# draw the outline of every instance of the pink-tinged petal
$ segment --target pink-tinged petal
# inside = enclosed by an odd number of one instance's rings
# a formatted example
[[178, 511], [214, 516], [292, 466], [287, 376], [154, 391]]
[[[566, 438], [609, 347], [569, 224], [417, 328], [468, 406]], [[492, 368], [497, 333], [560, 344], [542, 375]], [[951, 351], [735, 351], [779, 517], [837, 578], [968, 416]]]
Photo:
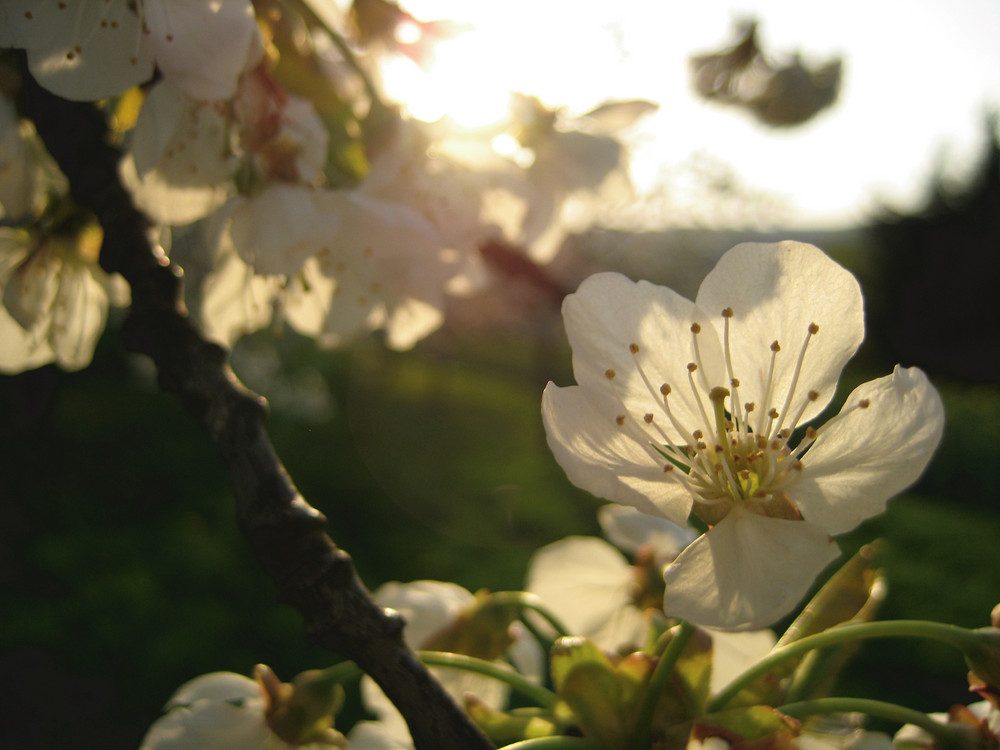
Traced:
[[618, 550], [600, 538], [574, 536], [549, 544], [537, 550], [530, 561], [525, 589], [539, 596], [550, 610], [555, 613], [573, 634], [589, 638], [602, 648], [613, 652], [626, 643], [640, 647], [649, 624], [632, 602], [633, 569]]
[[[647, 413], [654, 414], [662, 427], [681, 445], [691, 442], [690, 433], [698, 429], [708, 433], [714, 425], [706, 424], [698, 401], [704, 401], [710, 385], [727, 382], [719, 341], [704, 315], [692, 303], [671, 290], [644, 281], [634, 282], [617, 273], [599, 273], [588, 278], [563, 303], [563, 315], [568, 339], [573, 351], [573, 370], [578, 384], [587, 387], [593, 398], [602, 398], [611, 408], [622, 409], [640, 420]], [[663, 411], [663, 397], [659, 388], [665, 384], [670, 386], [669, 403], [674, 416], [684, 429], [679, 431]], [[689, 362], [700, 365], [693, 375], [697, 393], [690, 386]], [[696, 352], [692, 323], [700, 321], [701, 329]], [[609, 383], [608, 372], [614, 372], [614, 380]]]
[[[940, 396], [920, 369], [897, 367], [892, 374], [859, 386], [848, 398], [840, 414], [822, 427], [813, 445], [804, 456], [802, 475], [791, 491], [793, 501], [807, 519], [835, 535], [849, 531], [862, 521], [883, 511], [887, 500], [915, 481], [923, 471], [940, 441], [944, 424], [944, 411]], [[868, 408], [857, 408], [862, 401], [868, 401]]]
[[[788, 241], [775, 244], [745, 243], [728, 251], [704, 280], [697, 296], [697, 304], [709, 314], [721, 337], [723, 329], [722, 309], [731, 308], [735, 314], [730, 321], [730, 346], [734, 375], [740, 382], [740, 401], [755, 403], [759, 415], [774, 407], [790, 420], [805, 406], [802, 422], [817, 416], [833, 397], [841, 370], [857, 349], [864, 337], [863, 297], [855, 277], [813, 245]], [[791, 388], [800, 351], [813, 322], [820, 328], [810, 339], [791, 402], [785, 407], [786, 396]], [[779, 341], [770, 398], [766, 395], [772, 341]], [[811, 403], [807, 401], [810, 389], [819, 393], [819, 398]]]
[[807, 522], [764, 517], [737, 506], [718, 524], [688, 547], [665, 571], [666, 590], [664, 600], [664, 613], [702, 626], [724, 630], [753, 630], [768, 626], [792, 610], [800, 601], [823, 568], [838, 556], [839, 550], [824, 529]]
[[691, 496], [678, 479], [666, 475], [664, 468], [667, 463], [651, 446], [638, 440], [634, 434], [617, 426], [615, 412], [604, 412], [595, 407], [582, 386], [556, 387], [550, 382], [543, 393], [542, 412], [548, 443], [557, 461], [573, 484], [599, 497], [632, 506], [645, 513], [661, 516], [680, 525], [686, 523], [692, 504]]

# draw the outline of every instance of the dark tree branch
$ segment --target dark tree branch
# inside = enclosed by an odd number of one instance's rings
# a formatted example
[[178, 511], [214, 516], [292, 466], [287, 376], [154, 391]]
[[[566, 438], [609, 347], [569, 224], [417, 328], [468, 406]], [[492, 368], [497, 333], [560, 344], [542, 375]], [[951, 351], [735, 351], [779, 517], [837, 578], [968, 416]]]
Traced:
[[132, 306], [122, 331], [127, 349], [153, 357], [161, 388], [178, 396], [215, 440], [227, 465], [233, 483], [239, 525], [277, 589], [279, 599], [301, 612], [309, 640], [347, 657], [372, 676], [405, 717], [418, 750], [485, 750], [493, 746], [402, 642], [403, 619], [378, 607], [356, 574], [350, 556], [335, 545], [325, 532], [326, 520], [298, 492], [273, 449], [264, 426], [266, 407], [263, 399], [242, 387], [230, 369], [226, 350], [205, 340], [187, 317], [182, 298], [182, 274], [150, 240], [149, 221], [135, 209], [117, 174], [120, 151], [108, 144], [105, 117], [91, 104], [66, 101], [39, 87], [24, 67], [24, 109], [69, 181], [75, 202], [94, 212], [104, 231], [100, 262], [106, 271], [120, 273], [132, 287]]

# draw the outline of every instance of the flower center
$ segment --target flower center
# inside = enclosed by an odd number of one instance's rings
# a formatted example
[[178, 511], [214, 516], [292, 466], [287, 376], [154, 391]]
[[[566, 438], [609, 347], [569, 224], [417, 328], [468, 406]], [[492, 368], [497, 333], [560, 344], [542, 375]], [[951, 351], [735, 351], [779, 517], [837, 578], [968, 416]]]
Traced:
[[[776, 339], [769, 347], [768, 364], [762, 403], [740, 402], [740, 381], [734, 372], [730, 341], [730, 322], [735, 315], [730, 307], [722, 311], [724, 356], [728, 383], [715, 385], [705, 392], [694, 376], [700, 370], [704, 372], [699, 341], [702, 330], [698, 322], [690, 325], [696, 361], [687, 364], [687, 383], [655, 385], [643, 368], [641, 347], [634, 342], [628, 346], [639, 374], [657, 405], [657, 411], [644, 414], [641, 421], [630, 417], [627, 410], [616, 418], [618, 426], [630, 432], [642, 431], [634, 436], [648, 446], [651, 459], [662, 464], [665, 478], [683, 484], [694, 500], [694, 511], [706, 524], [716, 524], [737, 504], [761, 515], [788, 518], [801, 518], [785, 493], [802, 474], [802, 457], [822, 431], [811, 428], [794, 448], [788, 443], [810, 404], [819, 400], [820, 392], [811, 389], [791, 413], [809, 343], [819, 332], [819, 326], [812, 322], [804, 333], [787, 388], [780, 393], [776, 383], [776, 364], [780, 356], [787, 356]], [[688, 388], [699, 408], [692, 423], [683, 422], [670, 405], [675, 388]], [[614, 386], [615, 371], [607, 370], [605, 375]], [[863, 401], [854, 408], [867, 408], [867, 401]], [[670, 424], [670, 432], [660, 423]]]

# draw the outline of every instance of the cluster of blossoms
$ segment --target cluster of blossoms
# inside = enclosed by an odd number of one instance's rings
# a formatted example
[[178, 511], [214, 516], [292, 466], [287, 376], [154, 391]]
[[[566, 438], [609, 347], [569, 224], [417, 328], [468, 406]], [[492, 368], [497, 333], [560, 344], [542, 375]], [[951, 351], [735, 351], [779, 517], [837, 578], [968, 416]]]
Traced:
[[[190, 264], [207, 270], [189, 301], [207, 336], [229, 346], [254, 329], [285, 324], [325, 346], [338, 346], [368, 331], [383, 330], [389, 347], [406, 350], [441, 325], [448, 295], [469, 295], [492, 281], [478, 248], [498, 240], [544, 263], [554, 256], [567, 229], [591, 214], [595, 204], [580, 198], [624, 194], [626, 158], [620, 141], [606, 132], [628, 124], [651, 108], [644, 102], [596, 113], [585, 121], [565, 122], [534, 99], [519, 98], [507, 121], [486, 132], [463, 132], [442, 121], [431, 125], [402, 115], [376, 88], [379, 55], [393, 54], [362, 28], [351, 41], [353, 19], [331, 6], [318, 9], [292, 2], [249, 2], [82, 0], [75, 3], [4, 0], [0, 5], [0, 46], [25, 49], [30, 73], [51, 92], [75, 100], [110, 99], [126, 152], [119, 171], [137, 206], [158, 225], [160, 242], [198, 250]], [[31, 357], [22, 353], [28, 344], [0, 349], [0, 368], [13, 373], [53, 359], [72, 368], [87, 364], [110, 301], [121, 302], [121, 295], [89, 295], [88, 328], [71, 354], [46, 354], [36, 323], [7, 304], [7, 312], [30, 335]], [[16, 137], [21, 125], [4, 99], [0, 135], [18, 149], [5, 150], [0, 192], [9, 220], [37, 226], [37, 212], [23, 211], [27, 179], [37, 182], [38, 169]], [[37, 275], [17, 269], [44, 241], [11, 238], [21, 248], [3, 268], [37, 298]], [[103, 290], [110, 285], [87, 255], [87, 270]]]

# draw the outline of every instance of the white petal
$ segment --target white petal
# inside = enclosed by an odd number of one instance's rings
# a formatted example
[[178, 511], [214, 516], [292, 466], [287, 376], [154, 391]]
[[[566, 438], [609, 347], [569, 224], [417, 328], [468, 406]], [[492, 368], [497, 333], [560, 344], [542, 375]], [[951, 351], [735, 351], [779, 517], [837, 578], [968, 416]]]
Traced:
[[641, 613], [632, 603], [630, 591], [633, 578], [632, 568], [619, 551], [601, 539], [575, 536], [558, 541], [538, 549], [530, 560], [525, 589], [540, 597], [570, 630], [572, 634], [589, 638], [602, 648], [612, 651], [625, 644], [641, 646], [648, 626]]
[[444, 314], [440, 304], [436, 305], [417, 299], [404, 299], [395, 302], [389, 311], [385, 326], [386, 330], [386, 343], [389, 348], [399, 351], [409, 350], [418, 342], [440, 327], [444, 319]]
[[403, 204], [371, 198], [353, 191], [344, 193], [339, 230], [331, 249], [320, 257], [322, 271], [336, 281], [336, 288], [320, 342], [327, 345], [337, 345], [359, 330], [386, 327], [388, 345], [397, 349], [408, 348], [437, 328], [443, 320], [444, 288], [454, 268], [442, 258], [442, 240], [435, 228], [417, 212]]
[[204, 217], [224, 203], [232, 191], [233, 164], [228, 143], [228, 127], [223, 113], [214, 107], [194, 100], [167, 81], [162, 81], [151, 90], [140, 111], [133, 137], [132, 150], [120, 164], [120, 175], [140, 208], [155, 220], [169, 224], [185, 224]]
[[[671, 290], [643, 281], [635, 283], [617, 273], [600, 273], [589, 277], [563, 302], [563, 315], [568, 339], [573, 350], [573, 368], [577, 383], [592, 390], [617, 410], [623, 402], [627, 412], [638, 418], [652, 412], [660, 424], [679, 444], [693, 442], [689, 434], [699, 428], [707, 434], [714, 431], [714, 424], [706, 424], [699, 403], [705, 400], [706, 384], [727, 383], [719, 342], [703, 313], [690, 302]], [[675, 417], [684, 425], [686, 434], [678, 432], [663, 412], [660, 388], [664, 383], [671, 386], [670, 405]], [[700, 363], [694, 378], [700, 393], [694, 393], [689, 385], [688, 363]], [[691, 325], [698, 321], [702, 327], [696, 352]], [[609, 369], [615, 372], [614, 382], [609, 382], [605, 375]], [[636, 356], [629, 350], [633, 343], [640, 347]], [[637, 360], [645, 376], [645, 380], [637, 367]]]
[[692, 504], [692, 498], [684, 487], [664, 472], [665, 459], [617, 425], [614, 412], [600, 412], [591, 402], [582, 386], [557, 387], [549, 382], [543, 394], [542, 414], [548, 442], [554, 456], [573, 484], [599, 497], [632, 506], [645, 513], [660, 516], [680, 525], [686, 523]]
[[67, 370], [77, 370], [86, 367], [92, 359], [97, 342], [105, 326], [109, 301], [105, 285], [95, 275], [104, 273], [98, 269], [77, 261], [65, 261], [59, 277], [59, 289], [58, 300], [53, 309], [50, 337], [58, 365]]
[[408, 733], [398, 736], [393, 735], [386, 726], [379, 722], [369, 721], [364, 721], [356, 723], [349, 732], [348, 737], [350, 750], [412, 750], [413, 745]]
[[225, 672], [217, 672], [199, 676], [181, 686], [166, 706], [167, 713], [153, 724], [143, 740], [140, 750], [210, 750], [217, 747], [233, 748], [233, 750], [260, 750], [268, 746], [271, 734], [266, 725], [264, 717], [264, 703], [260, 689], [256, 682], [241, 675]]
[[775, 634], [769, 629], [738, 632], [716, 631], [711, 632], [713, 647], [710, 691], [714, 694], [721, 690], [742, 673], [762, 658], [772, 649], [776, 642]]
[[664, 613], [707, 627], [723, 630], [751, 630], [766, 627], [790, 612], [806, 593], [816, 577], [826, 565], [838, 556], [839, 550], [824, 530], [810, 523], [760, 516], [737, 506], [718, 524], [688, 547], [665, 571], [666, 589], [664, 600]]
[[189, 96], [204, 100], [226, 100], [234, 94], [240, 73], [248, 66], [256, 63], [262, 50], [252, 4], [247, 0], [145, 0], [143, 7], [146, 23], [149, 29], [148, 43], [165, 78], [180, 86]]
[[226, 702], [200, 701], [188, 708], [176, 708], [152, 724], [139, 750], [214, 750], [223, 746], [229, 750], [264, 750], [272, 739], [264, 719], [262, 702], [238, 707]]
[[375, 600], [380, 606], [392, 608], [400, 613], [408, 623], [404, 631], [404, 637], [409, 647], [418, 649], [438, 631], [452, 622], [464, 608], [474, 602], [473, 595], [457, 584], [430, 580], [421, 580], [407, 583], [389, 582], [379, 587], [374, 593]]
[[651, 547], [657, 559], [661, 564], [672, 560], [698, 535], [689, 527], [679, 525], [665, 519], [650, 516], [625, 505], [612, 504], [601, 507], [598, 512], [598, 521], [606, 538], [621, 549], [634, 553], [642, 547]]
[[[60, 276], [64, 263], [58, 253], [44, 247], [38, 247], [27, 255], [8, 277], [3, 293], [3, 304], [9, 314], [26, 330], [36, 332], [47, 332], [51, 319], [53, 307], [59, 291]], [[15, 256], [8, 256], [8, 262]]]
[[340, 243], [341, 217], [346, 213], [345, 196], [337, 191], [318, 190], [302, 185], [273, 183], [237, 207], [232, 214], [229, 232], [234, 246], [241, 257], [259, 273], [267, 275], [280, 274], [291, 276], [299, 271], [306, 259], [328, 249], [332, 243]]
[[256, 275], [233, 250], [220, 255], [216, 263], [216, 268], [206, 276], [202, 286], [202, 300], [200, 312], [201, 325], [206, 336], [230, 349], [241, 336], [266, 326], [272, 319], [274, 301], [282, 283], [278, 277]]
[[52, 362], [55, 358], [55, 353], [47, 339], [23, 328], [0, 306], [0, 374], [14, 374], [33, 369]]
[[130, 87], [148, 80], [154, 71], [152, 57], [143, 39], [140, 20], [125, 2], [86, 2], [82, 0], [73, 3], [41, 2], [37, 0], [8, 0], [10, 18], [15, 22], [14, 37], [16, 45], [28, 49], [29, 68], [40, 84], [57, 95], [74, 100], [96, 100], [116, 95]]
[[[746, 243], [729, 250], [703, 281], [697, 297], [697, 304], [708, 312], [721, 336], [723, 319], [720, 312], [729, 306], [735, 312], [731, 322], [731, 350], [734, 375], [740, 382], [740, 401], [754, 402], [760, 415], [772, 408], [795, 415], [806, 402], [809, 390], [816, 390], [821, 397], [807, 406], [802, 421], [807, 421], [818, 414], [832, 399], [841, 370], [857, 349], [864, 337], [863, 301], [859, 285], [851, 274], [813, 245], [785, 241], [775, 244]], [[810, 339], [795, 394], [787, 410], [784, 406], [801, 348], [811, 323], [819, 325], [819, 332]], [[765, 399], [771, 344], [777, 339], [781, 348], [776, 358], [772, 398]]]
[[[896, 366], [893, 374], [861, 385], [849, 396], [839, 416], [823, 427], [815, 443], [804, 456], [802, 475], [790, 492], [793, 501], [807, 519], [834, 534], [845, 533], [865, 519], [883, 511], [887, 500], [914, 482], [923, 471], [940, 441], [944, 423], [944, 409], [939, 395], [921, 370]], [[871, 405], [865, 409], [853, 408], [865, 398]]]
[[198, 700], [208, 700], [236, 702], [261, 697], [261, 689], [255, 681], [245, 676], [229, 672], [215, 672], [198, 676], [183, 684], [174, 694], [166, 705], [167, 709], [191, 704]]

